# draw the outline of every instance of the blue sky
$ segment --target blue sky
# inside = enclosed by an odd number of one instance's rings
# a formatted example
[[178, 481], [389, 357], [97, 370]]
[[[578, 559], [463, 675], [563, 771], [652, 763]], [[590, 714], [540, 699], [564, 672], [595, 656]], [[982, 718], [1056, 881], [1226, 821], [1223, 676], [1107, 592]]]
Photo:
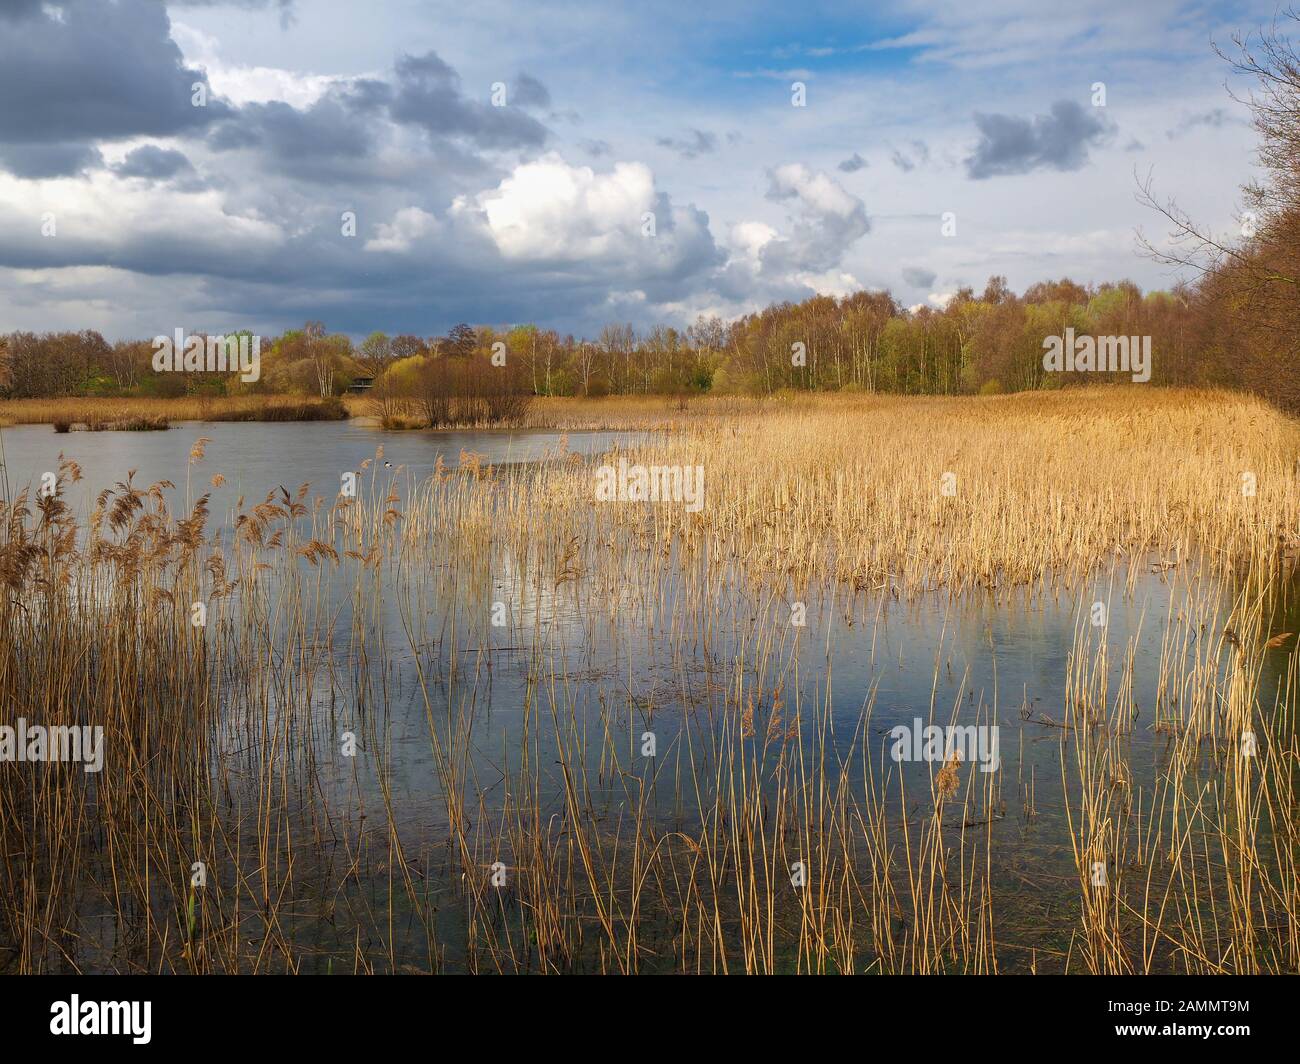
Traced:
[[[273, 333], [312, 317], [357, 336], [377, 328], [434, 335], [460, 320], [501, 325], [524, 320], [591, 336], [607, 321], [688, 323], [701, 312], [731, 318], [774, 301], [884, 286], [907, 305], [940, 304], [957, 289], [1003, 273], [1017, 291], [1045, 277], [1167, 286], [1176, 278], [1136, 252], [1137, 227], [1158, 243], [1165, 230], [1135, 199], [1138, 174], [1218, 232], [1234, 230], [1241, 184], [1252, 177], [1254, 140], [1246, 110], [1225, 88], [1229, 68], [1212, 50], [1273, 16], [1273, 6], [1105, 0], [1084, 5], [1007, 0], [917, 4], [660, 3], [656, 4], [281, 0], [165, 3], [157, 0], [0, 0], [0, 329], [98, 328], [112, 338], [203, 328]], [[196, 78], [211, 92], [205, 107], [191, 106]], [[804, 83], [806, 106], [792, 106], [792, 83]], [[956, 233], [940, 231], [945, 211], [956, 217]]]

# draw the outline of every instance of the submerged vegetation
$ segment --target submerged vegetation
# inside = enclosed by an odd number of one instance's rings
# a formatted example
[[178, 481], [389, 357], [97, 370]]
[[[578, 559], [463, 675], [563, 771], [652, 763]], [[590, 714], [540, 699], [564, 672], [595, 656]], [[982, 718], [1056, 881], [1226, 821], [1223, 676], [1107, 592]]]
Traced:
[[[615, 456], [652, 466], [704, 466], [706, 503], [697, 513], [678, 506], [593, 502], [593, 463], [562, 449], [545, 462], [494, 470], [472, 454], [424, 479], [369, 461], [353, 498], [277, 486], [216, 528], [202, 484], [220, 482], [221, 455], [194, 444], [181, 486], [120, 481], [78, 512], [80, 469], [64, 461], [55, 495], [20, 494], [0, 512], [0, 682], [4, 721], [104, 727], [104, 770], [0, 763], [0, 969], [11, 971], [421, 971], [1294, 972], [1300, 968], [1295, 637], [1279, 627], [1300, 546], [1300, 426], [1259, 400], [1227, 393], [1101, 389], [1084, 392], [962, 399], [848, 397], [699, 405], [678, 417], [660, 403], [611, 404], [606, 420], [647, 431]], [[955, 678], [953, 633], [975, 617], [973, 653], [994, 655], [991, 610], [1038, 616], [1054, 607], [1075, 618], [1072, 646], [1014, 691]], [[888, 757], [880, 692], [919, 653], [930, 694], [906, 711], [941, 726], [1001, 727], [1001, 766], [988, 772], [955, 756], [907, 767]], [[1154, 654], [1141, 628], [1096, 626], [1097, 599], [1115, 617], [1149, 585], [1164, 601]], [[943, 632], [935, 649], [895, 639], [927, 623]]]

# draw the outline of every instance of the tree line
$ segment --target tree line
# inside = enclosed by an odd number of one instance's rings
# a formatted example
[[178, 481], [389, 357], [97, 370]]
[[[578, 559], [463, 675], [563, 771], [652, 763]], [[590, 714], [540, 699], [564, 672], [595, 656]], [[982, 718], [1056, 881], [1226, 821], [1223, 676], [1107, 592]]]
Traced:
[[[438, 404], [460, 394], [600, 397], [611, 394], [770, 394], [784, 389], [922, 394], [984, 394], [1052, 387], [1109, 374], [1049, 374], [1043, 369], [1044, 338], [1072, 328], [1077, 335], [1152, 337], [1154, 384], [1237, 386], [1281, 398], [1275, 376], [1294, 376], [1298, 308], [1283, 289], [1265, 301], [1244, 299], [1238, 289], [1247, 279], [1226, 268], [1196, 285], [1146, 293], [1129, 281], [1087, 287], [1067, 279], [1037, 283], [1018, 296], [997, 276], [978, 293], [962, 288], [942, 307], [904, 308], [888, 291], [858, 292], [842, 298], [823, 296], [772, 306], [729, 323], [703, 316], [686, 330], [664, 325], [640, 333], [629, 324], [609, 325], [592, 341], [525, 324], [506, 329], [460, 324], [441, 337], [371, 333], [360, 344], [313, 321], [262, 344], [262, 378], [247, 385], [226, 374], [154, 374], [150, 341], [107, 342], [98, 332], [14, 333], [5, 338], [0, 394], [14, 398], [79, 395], [288, 394], [339, 396], [361, 381], [377, 399]], [[1285, 324], [1272, 335], [1288, 343], [1268, 342], [1266, 326], [1241, 310], [1261, 308]]]

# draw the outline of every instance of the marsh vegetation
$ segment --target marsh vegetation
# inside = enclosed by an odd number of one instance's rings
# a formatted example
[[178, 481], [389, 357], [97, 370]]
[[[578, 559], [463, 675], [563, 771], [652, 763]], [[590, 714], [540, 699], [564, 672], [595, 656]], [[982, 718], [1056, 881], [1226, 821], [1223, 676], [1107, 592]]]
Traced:
[[[980, 398], [817, 397], [699, 402], [683, 413], [649, 401], [551, 408], [573, 425], [637, 430], [584, 455], [560, 439], [541, 460], [501, 464], [467, 448], [419, 473], [372, 445], [353, 498], [284, 470], [255, 495], [217, 506], [227, 456], [189, 431], [168, 480], [88, 485], [74, 460], [62, 461], [55, 495], [19, 490], [0, 513], [0, 684], [4, 720], [104, 727], [105, 767], [0, 764], [0, 967], [11, 972], [1294, 972], [1300, 968], [1294, 568], [1300, 553], [1300, 426], [1260, 400], [1226, 392], [1110, 389]], [[653, 466], [705, 466], [704, 507], [593, 502], [593, 467], [618, 456]], [[955, 757], [903, 763], [890, 756], [889, 727], [919, 718], [928, 724], [999, 728], [1000, 764], [993, 772]]]

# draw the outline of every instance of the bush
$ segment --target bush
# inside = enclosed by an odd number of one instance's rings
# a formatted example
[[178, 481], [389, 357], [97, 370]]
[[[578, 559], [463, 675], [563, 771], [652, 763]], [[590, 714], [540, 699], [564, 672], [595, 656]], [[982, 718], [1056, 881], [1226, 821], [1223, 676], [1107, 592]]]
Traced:
[[[428, 427], [482, 424], [516, 423], [522, 420], [532, 400], [532, 395], [517, 362], [504, 367], [493, 366], [486, 356], [476, 355], [469, 358], [431, 357], [423, 359], [412, 388], [410, 397], [423, 415]], [[401, 413], [390, 409], [389, 414]]]
[[714, 371], [707, 366], [699, 365], [692, 373], [690, 379], [690, 386], [695, 390], [701, 392], [705, 392], [711, 389], [713, 383]]

